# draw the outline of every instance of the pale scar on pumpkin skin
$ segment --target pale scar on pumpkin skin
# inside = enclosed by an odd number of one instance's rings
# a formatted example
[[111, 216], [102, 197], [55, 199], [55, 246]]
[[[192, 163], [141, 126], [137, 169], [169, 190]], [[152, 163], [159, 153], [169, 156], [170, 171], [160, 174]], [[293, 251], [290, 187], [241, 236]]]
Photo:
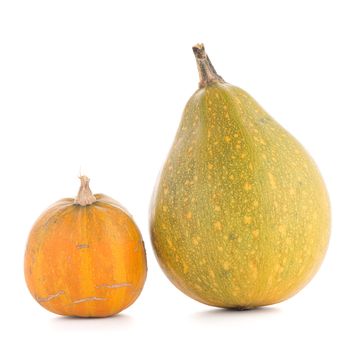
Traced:
[[76, 248], [78, 249], [89, 248], [89, 244], [80, 244], [76, 245]]
[[130, 283], [124, 282], [126, 283], [112, 284], [104, 284], [96, 286], [96, 288], [119, 288], [128, 287], [132, 287], [132, 284]]
[[85, 298], [72, 301], [73, 304], [77, 304], [90, 301], [100, 301], [107, 300], [107, 298], [105, 298], [93, 296], [94, 297], [89, 297]]
[[36, 297], [36, 300], [41, 303], [42, 302], [46, 302], [50, 301], [55, 298], [59, 297], [60, 295], [64, 294], [64, 291], [61, 290], [57, 292], [57, 293], [49, 295], [50, 296], [44, 297]]

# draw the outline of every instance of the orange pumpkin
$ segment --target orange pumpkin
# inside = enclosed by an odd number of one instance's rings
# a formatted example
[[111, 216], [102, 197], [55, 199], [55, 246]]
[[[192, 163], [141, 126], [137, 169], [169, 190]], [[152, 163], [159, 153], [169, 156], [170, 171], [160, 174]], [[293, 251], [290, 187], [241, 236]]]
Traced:
[[82, 176], [80, 189], [76, 199], [68, 198], [60, 200], [47, 209], [38, 219], [31, 230], [26, 249], [25, 258], [25, 276], [28, 288], [37, 302], [49, 311], [62, 315], [86, 317], [101, 317], [113, 315], [130, 306], [138, 297], [143, 287], [146, 278], [147, 268], [145, 251], [142, 237], [136, 225], [128, 212], [120, 206], [118, 202], [102, 194], [92, 195], [89, 186], [89, 180], [86, 176]]

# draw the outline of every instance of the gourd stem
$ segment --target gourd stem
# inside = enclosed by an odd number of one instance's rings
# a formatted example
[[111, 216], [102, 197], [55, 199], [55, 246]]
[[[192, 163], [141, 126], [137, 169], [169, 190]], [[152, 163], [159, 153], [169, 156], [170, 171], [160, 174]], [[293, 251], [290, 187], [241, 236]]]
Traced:
[[202, 88], [213, 83], [219, 82], [223, 83], [225, 82], [222, 77], [218, 75], [209, 58], [205, 51], [205, 48], [203, 44], [198, 44], [192, 47], [193, 51], [196, 58], [197, 66], [200, 78], [199, 87]]
[[86, 176], [80, 176], [81, 185], [77, 196], [74, 202], [74, 204], [78, 205], [83, 206], [91, 205], [92, 203], [96, 202], [96, 198], [92, 193], [90, 189], [89, 184], [90, 179]]

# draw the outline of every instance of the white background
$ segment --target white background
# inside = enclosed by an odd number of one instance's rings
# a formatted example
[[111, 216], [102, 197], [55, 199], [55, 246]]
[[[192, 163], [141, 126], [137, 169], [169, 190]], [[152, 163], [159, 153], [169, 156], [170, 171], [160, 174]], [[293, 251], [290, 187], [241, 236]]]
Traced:
[[[350, 285], [349, 280], [349, 256], [350, 102], [350, 6], [348, 1], [203, 1], [73, 1], [27, 1], [0, 1], [0, 139], [1, 237], [0, 252], [1, 348], [72, 349], [257, 349], [349, 348], [348, 327]], [[185, 296], [168, 281], [156, 262], [149, 239], [148, 222], [149, 203], [155, 180], [174, 137], [185, 103], [197, 88], [198, 78], [191, 46], [198, 42], [204, 42], [217, 71], [229, 82], [245, 89], [280, 123], [306, 147], [317, 162], [327, 184], [332, 204], [333, 219], [331, 243], [322, 268], [312, 282], [294, 298], [277, 305], [247, 312], [220, 310], [203, 305]], [[23, 257], [27, 236], [33, 222], [48, 205], [61, 198], [75, 195], [79, 186], [79, 171], [89, 175], [93, 192], [102, 192], [120, 201], [133, 215], [143, 234], [148, 255], [149, 274], [143, 292], [136, 303], [116, 317], [104, 319], [79, 319], [59, 317], [44, 310], [29, 295], [23, 277]]]

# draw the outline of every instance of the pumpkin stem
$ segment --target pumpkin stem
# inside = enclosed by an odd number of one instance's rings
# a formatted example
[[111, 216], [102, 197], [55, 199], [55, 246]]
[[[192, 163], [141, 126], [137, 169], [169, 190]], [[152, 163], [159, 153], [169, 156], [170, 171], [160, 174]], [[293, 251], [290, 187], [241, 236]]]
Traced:
[[219, 82], [223, 83], [225, 82], [222, 77], [218, 75], [209, 58], [205, 51], [205, 48], [203, 44], [198, 44], [192, 47], [196, 59], [200, 80], [199, 87], [202, 88], [213, 83]]
[[86, 176], [81, 176], [78, 178], [82, 181], [81, 182], [80, 188], [77, 196], [74, 202], [74, 204], [78, 205], [83, 206], [91, 205], [92, 203], [96, 202], [96, 198], [92, 193], [90, 189], [89, 184], [90, 179]]

